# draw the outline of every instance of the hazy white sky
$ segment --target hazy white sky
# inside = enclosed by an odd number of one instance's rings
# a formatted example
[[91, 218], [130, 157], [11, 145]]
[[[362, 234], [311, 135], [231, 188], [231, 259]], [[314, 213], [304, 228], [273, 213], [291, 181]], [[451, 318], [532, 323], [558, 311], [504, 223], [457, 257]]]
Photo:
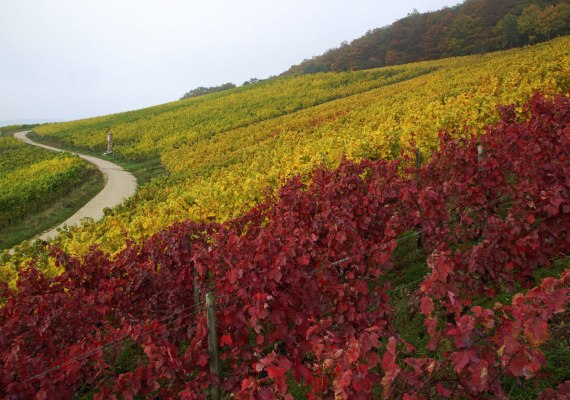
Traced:
[[422, 12], [454, 5], [460, 0], [406, 0], [394, 1], [372, 0], [150, 0], [0, 0], [0, 121], [19, 119], [73, 119], [135, 109], [178, 99], [187, 91], [198, 86], [210, 86], [228, 82], [239, 84], [252, 77], [264, 78], [281, 73], [292, 65], [337, 46], [344, 40], [350, 41], [364, 34], [367, 30], [389, 24], [416, 9]]

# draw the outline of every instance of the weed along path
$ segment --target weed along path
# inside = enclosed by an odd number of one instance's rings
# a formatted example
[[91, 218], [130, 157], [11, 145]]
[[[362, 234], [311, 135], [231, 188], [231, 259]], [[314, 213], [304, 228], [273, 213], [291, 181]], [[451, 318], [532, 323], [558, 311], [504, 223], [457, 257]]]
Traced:
[[[91, 156], [75, 153], [83, 159], [95, 165], [102, 173], [105, 179], [105, 185], [102, 191], [94, 197], [84, 206], [68, 219], [58, 226], [36, 237], [42, 240], [47, 240], [57, 235], [57, 229], [66, 225], [72, 226], [80, 223], [82, 219], [87, 217], [96, 220], [101, 219], [104, 215], [104, 208], [111, 208], [119, 204], [134, 194], [137, 188], [137, 183], [135, 177], [120, 166], [106, 160]], [[62, 152], [63, 150], [53, 147], [37, 143], [27, 137], [28, 131], [14, 133], [14, 136], [28, 144], [48, 149], [53, 151]]]

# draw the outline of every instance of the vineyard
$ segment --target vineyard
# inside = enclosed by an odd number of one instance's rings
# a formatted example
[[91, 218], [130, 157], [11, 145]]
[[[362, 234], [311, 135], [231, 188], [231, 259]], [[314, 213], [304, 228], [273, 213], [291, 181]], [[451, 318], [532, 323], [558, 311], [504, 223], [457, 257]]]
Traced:
[[69, 192], [70, 188], [79, 183], [85, 176], [93, 168], [79, 158], [68, 154], [59, 154], [27, 145], [11, 136], [0, 138], [0, 228], [16, 223], [27, 214], [36, 212], [44, 208], [57, 198]]
[[324, 74], [314, 77], [299, 77], [291, 79], [281, 79], [267, 83], [259, 83], [253, 88], [239, 88], [208, 96], [185, 100], [136, 111], [59, 124], [47, 125], [35, 129], [36, 133], [48, 139], [57, 140], [65, 144], [84, 147], [103, 152], [106, 148], [105, 135], [101, 135], [101, 131], [111, 127], [117, 145], [116, 150], [118, 155], [128, 160], [137, 160], [159, 157], [163, 151], [209, 139], [219, 133], [294, 112], [336, 99], [345, 97], [413, 78], [428, 73], [438, 66], [424, 65], [413, 65], [405, 68], [397, 67], [368, 71], [330, 75]]
[[[220, 386], [224, 398], [251, 399], [360, 399], [379, 398], [436, 399], [567, 398], [570, 394], [569, 347], [570, 243], [570, 98], [565, 95], [534, 95], [526, 102], [507, 103], [497, 108], [498, 120], [482, 128], [480, 120], [440, 132], [438, 136], [416, 136], [415, 141], [429, 146], [431, 158], [418, 168], [406, 149], [396, 160], [340, 160], [333, 169], [326, 162], [310, 174], [291, 177], [278, 191], [266, 191], [264, 199], [243, 215], [223, 222], [186, 220], [137, 243], [131, 242], [113, 257], [94, 247], [77, 258], [54, 246], [50, 252], [63, 274], [50, 278], [33, 264], [21, 271], [15, 292], [2, 283], [0, 321], [0, 393], [4, 398], [75, 399], [141, 398], [206, 399], [210, 388]], [[220, 375], [209, 373], [208, 325], [203, 303], [207, 292], [216, 298], [220, 357]], [[322, 122], [332, 131], [337, 119]]]
[[104, 146], [105, 130], [110, 127], [116, 138], [116, 151], [128, 158], [154, 157], [158, 151], [169, 175], [147, 185], [123, 207], [116, 209], [101, 222], [70, 231], [60, 237], [57, 244], [72, 255], [86, 254], [93, 243], [112, 253], [125, 249], [126, 238], [140, 242], [173, 224], [187, 219], [221, 222], [239, 216], [263, 200], [265, 189], [277, 190], [287, 179], [300, 173], [305, 182], [317, 167], [336, 168], [344, 157], [354, 161], [365, 159], [395, 159], [402, 153], [413, 154], [418, 147], [426, 160], [438, 147], [438, 130], [443, 129], [460, 138], [468, 128], [480, 134], [486, 125], [498, 121], [497, 104], [514, 104], [519, 112], [523, 104], [537, 90], [550, 95], [567, 92], [570, 88], [570, 39], [566, 37], [536, 46], [490, 54], [418, 63], [367, 71], [282, 78], [138, 111], [61, 124], [51, 124], [34, 129], [39, 136], [69, 144], [98, 148]]

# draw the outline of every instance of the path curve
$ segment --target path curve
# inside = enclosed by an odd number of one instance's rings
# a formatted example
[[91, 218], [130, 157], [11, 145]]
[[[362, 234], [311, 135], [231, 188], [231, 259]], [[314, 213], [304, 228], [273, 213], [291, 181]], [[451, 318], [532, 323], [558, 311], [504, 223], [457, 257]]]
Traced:
[[[126, 171], [120, 166], [109, 161], [95, 157], [73, 152], [70, 152], [93, 164], [101, 171], [105, 179], [105, 186], [99, 193], [73, 215], [61, 224], [54, 228], [41, 234], [34, 239], [48, 240], [58, 235], [57, 229], [66, 226], [71, 226], [80, 224], [82, 219], [87, 217], [96, 220], [101, 219], [104, 215], [103, 210], [108, 207], [111, 208], [121, 203], [134, 194], [137, 188], [136, 178], [130, 173]], [[30, 131], [23, 131], [13, 134], [16, 138], [23, 141], [28, 144], [44, 148], [52, 151], [61, 152], [65, 151], [60, 149], [35, 142], [28, 138], [27, 135]]]

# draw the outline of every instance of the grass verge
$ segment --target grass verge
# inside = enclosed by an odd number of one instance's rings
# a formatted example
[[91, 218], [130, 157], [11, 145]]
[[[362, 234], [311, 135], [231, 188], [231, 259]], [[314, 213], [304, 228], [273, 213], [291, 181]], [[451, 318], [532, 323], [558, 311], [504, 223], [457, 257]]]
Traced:
[[0, 250], [7, 249], [24, 241], [32, 238], [53, 227], [58, 225], [67, 219], [83, 206], [103, 189], [104, 185], [104, 178], [99, 170], [92, 168], [86, 175], [82, 183], [63, 195], [45, 208], [35, 213], [24, 216], [22, 220], [12, 223], [11, 225], [0, 227]]

